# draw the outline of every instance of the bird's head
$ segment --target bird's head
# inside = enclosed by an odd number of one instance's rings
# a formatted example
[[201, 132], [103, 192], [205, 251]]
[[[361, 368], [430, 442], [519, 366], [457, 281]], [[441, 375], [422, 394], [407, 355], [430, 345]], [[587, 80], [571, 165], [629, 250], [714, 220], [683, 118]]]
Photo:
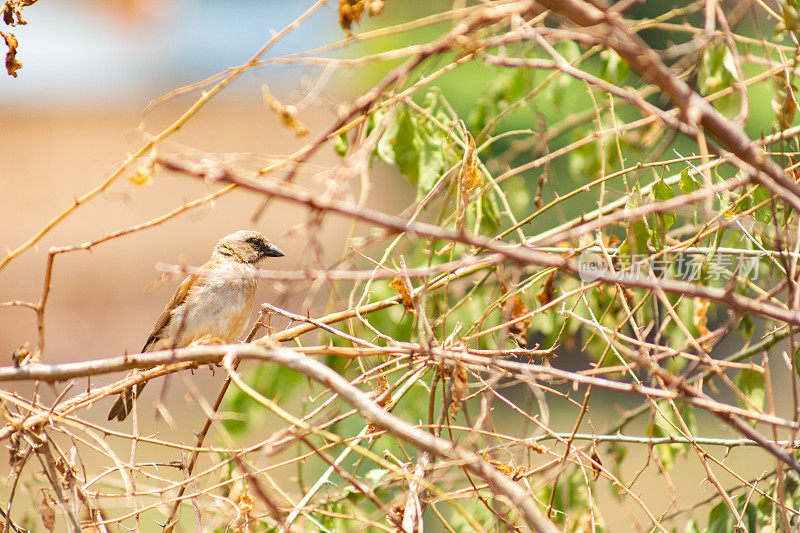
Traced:
[[283, 257], [284, 253], [259, 232], [251, 230], [240, 230], [224, 237], [217, 242], [214, 251], [214, 255], [220, 255], [232, 258], [243, 263], [257, 263], [266, 257]]

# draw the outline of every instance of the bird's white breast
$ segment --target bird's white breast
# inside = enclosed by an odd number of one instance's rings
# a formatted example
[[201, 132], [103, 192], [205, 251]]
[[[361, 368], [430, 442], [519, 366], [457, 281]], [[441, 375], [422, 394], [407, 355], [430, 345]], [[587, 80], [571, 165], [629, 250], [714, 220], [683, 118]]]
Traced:
[[227, 342], [239, 340], [248, 321], [254, 302], [256, 287], [255, 266], [239, 263], [225, 263], [212, 268], [193, 286], [184, 302], [173, 310], [172, 317], [162, 338], [171, 345], [186, 346], [198, 338], [209, 335]]

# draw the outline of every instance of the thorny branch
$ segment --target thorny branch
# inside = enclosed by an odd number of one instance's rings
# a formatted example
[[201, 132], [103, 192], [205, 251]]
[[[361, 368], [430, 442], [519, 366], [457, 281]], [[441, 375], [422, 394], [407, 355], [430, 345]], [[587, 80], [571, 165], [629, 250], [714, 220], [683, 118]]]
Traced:
[[[596, 493], [601, 482], [616, 490], [638, 528], [665, 531], [689, 520], [700, 505], [714, 505], [719, 527], [745, 527], [750, 519], [791, 527], [800, 516], [798, 444], [800, 425], [796, 332], [800, 329], [798, 135], [794, 78], [799, 72], [798, 7], [788, 0], [778, 13], [765, 3], [740, 2], [730, 10], [707, 0], [673, 8], [628, 1], [538, 0], [462, 3], [422, 17], [390, 18], [383, 1], [339, 1], [339, 21], [348, 37], [320, 48], [282, 57], [265, 57], [274, 45], [335, 2], [319, 0], [281, 30], [245, 63], [156, 99], [148, 109], [191, 91], [203, 91], [177, 120], [149, 138], [108, 175], [0, 260], [0, 271], [113, 186], [139, 161], [159, 177], [172, 171], [217, 188], [146, 221], [47, 250], [38, 299], [15, 294], [0, 303], [0, 313], [34, 311], [36, 342], [15, 351], [12, 364], [0, 367], [0, 382], [21, 384], [20, 390], [0, 389], [1, 439], [9, 448], [11, 487], [2, 506], [4, 530], [20, 531], [19, 491], [38, 486], [36, 511], [47, 528], [57, 508], [72, 529], [116, 523], [137, 528], [150, 517], [168, 532], [182, 527], [184, 507], [193, 506], [198, 527], [419, 530], [432, 519], [448, 530], [506, 528], [525, 523], [534, 531], [598, 528], [610, 519]], [[242, 193], [258, 195], [261, 205], [251, 216], [256, 225], [277, 198], [306, 219], [280, 236], [306, 247], [293, 270], [259, 270], [257, 276], [281, 293], [280, 301], [265, 304], [245, 344], [210, 345], [54, 363], [44, 343], [60, 255], [86, 251], [177, 220], [184, 213]], [[247, 169], [209, 152], [166, 148], [165, 141], [246, 71], [268, 72], [274, 65], [302, 65], [320, 77], [297, 102], [261, 88], [288, 132], [312, 137], [260, 168]], [[187, 376], [204, 366], [222, 367], [223, 383], [208, 400], [191, 382], [188, 388], [204, 416], [200, 432], [178, 440], [156, 428], [131, 433], [97, 422], [91, 407], [135, 384], [172, 375]], [[371, 207], [379, 159], [401, 172], [415, 189], [416, 201], [381, 210]], [[322, 97], [327, 80], [366, 67], [385, 73], [332, 105]], [[683, 482], [673, 469], [679, 460], [700, 472], [715, 496], [697, 505], [680, 502]], [[343, 218], [352, 225], [339, 260], [329, 263], [326, 233], [332, 218]], [[655, 475], [674, 496], [669, 504], [641, 493], [644, 473]], [[606, 406], [611, 393], [640, 401], [617, 418]], [[8, 0], [3, 9], [5, 23], [23, 23], [19, 9], [34, 2]], [[633, 475], [623, 468], [623, 451], [637, 449], [643, 463]], [[767, 119], [750, 98], [769, 90], [774, 116]], [[16, 39], [5, 34], [8, 72], [16, 74]], [[465, 104], [447, 85], [483, 87]], [[745, 463], [772, 465], [756, 478], [734, 456], [745, 453]], [[185, 265], [157, 265], [164, 274], [197, 274]], [[307, 131], [305, 116], [319, 112], [328, 121]], [[465, 70], [474, 67], [494, 80], [485, 87]], [[723, 421], [726, 435], [695, 417]], [[366, 15], [378, 27], [358, 33]], [[37, 482], [31, 457], [44, 469]], [[326, 159], [332, 145], [342, 159]], [[150, 409], [143, 395], [137, 413]], [[754, 140], [747, 131], [770, 132]]]

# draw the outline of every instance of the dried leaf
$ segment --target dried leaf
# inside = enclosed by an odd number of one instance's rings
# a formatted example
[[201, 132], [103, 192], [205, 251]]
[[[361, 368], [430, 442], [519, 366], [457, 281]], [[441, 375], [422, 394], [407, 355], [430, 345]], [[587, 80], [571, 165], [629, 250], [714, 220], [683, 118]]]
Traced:
[[[370, 385], [375, 392], [376, 399], [377, 403], [380, 407], [385, 409], [387, 406], [391, 404], [392, 399], [390, 394], [386, 394], [384, 398], [379, 397], [389, 390], [389, 385], [388, 380], [385, 374], [381, 373], [377, 380], [377, 382], [374, 386], [370, 381]], [[379, 429], [371, 423], [368, 425], [367, 434], [369, 436], [378, 433]]]
[[631, 288], [627, 287], [622, 287], [622, 293], [628, 305], [629, 306], [633, 305], [634, 300], [635, 298], [635, 294]]
[[468, 393], [468, 376], [465, 368], [461, 362], [457, 361], [453, 369], [452, 377], [450, 415], [454, 416], [461, 410], [463, 402]]
[[510, 475], [514, 474], [517, 468], [512, 462], [507, 463], [500, 461], [494, 459], [485, 454], [484, 454], [483, 458], [486, 462], [490, 464], [505, 474]]
[[0, 36], [3, 37], [8, 48], [5, 64], [8, 74], [13, 77], [17, 77], [16, 71], [20, 69], [22, 65], [16, 58], [18, 43], [17, 39], [13, 34], [9, 33], [0, 32]]
[[598, 454], [596, 450], [593, 445], [591, 456], [592, 462], [593, 460], [592, 466], [593, 474], [594, 472], [593, 480], [597, 480], [602, 471], [601, 466], [602, 468], [602, 463]]
[[783, 72], [779, 72], [775, 77], [777, 78], [776, 82], [777, 88], [771, 102], [772, 108], [782, 129], [788, 128], [793, 123], [797, 108], [797, 103], [794, 95], [795, 87], [786, 81], [786, 78]]
[[14, 21], [14, 12], [10, 2], [6, 2], [3, 6], [1, 11], [2, 15], [3, 22], [7, 25], [12, 25]]
[[[22, 443], [21, 432], [15, 432], [11, 434], [10, 441], [10, 445], [8, 448], [8, 462], [14, 471], [19, 472], [22, 466], [22, 461], [25, 455], [20, 449]], [[4, 403], [0, 403], [0, 411], [7, 420], [8, 417], [7, 412], [5, 408]]]
[[403, 278], [399, 275], [394, 277], [389, 286], [400, 294], [402, 297], [403, 304], [407, 312], [413, 315], [416, 314], [410, 292]]
[[399, 531], [402, 524], [402, 520], [405, 512], [405, 507], [403, 503], [398, 503], [390, 508], [388, 514], [386, 515], [386, 519], [388, 523]]
[[462, 179], [462, 193], [465, 197], [472, 190], [481, 186], [483, 181], [483, 175], [479, 167], [480, 161], [478, 157], [475, 142], [472, 136], [468, 131], [469, 144], [465, 156], [465, 163], [462, 172], [461, 181]]
[[15, 26], [18, 25], [26, 25], [27, 21], [22, 18], [22, 8], [35, 4], [37, 0], [6, 0], [6, 1], [2, 8], [2, 16], [3, 22], [7, 25]]
[[350, 35], [352, 35], [351, 26], [358, 23], [363, 12], [367, 9], [369, 16], [372, 17], [379, 15], [383, 10], [385, 6], [385, 0], [339, 0], [339, 4], [338, 9], [340, 26]]
[[297, 137], [305, 136], [309, 133], [309, 129], [297, 119], [297, 108], [293, 105], [284, 105], [268, 92], [264, 90], [264, 98], [265, 102], [279, 117], [284, 124], [292, 129]]
[[[501, 306], [506, 317], [506, 321], [510, 321], [525, 317], [521, 320], [509, 324], [508, 329], [509, 335], [516, 344], [521, 347], [527, 347], [527, 332], [531, 324], [529, 313], [529, 309], [518, 295], [514, 295], [512, 299], [507, 299]], [[508, 292], [504, 284], [502, 287], [504, 293]]]
[[[710, 304], [710, 300], [702, 298], [694, 297], [693, 323], [701, 337], [707, 335], [711, 332], [707, 329], [707, 315]], [[702, 345], [704, 349], [709, 349], [711, 345], [710, 341], [706, 340]]]
[[5, 401], [0, 399], [0, 416], [5, 419], [14, 430], [18, 430], [22, 427], [20, 422], [18, 418], [14, 416], [7, 410]]
[[250, 524], [252, 520], [251, 514], [255, 506], [255, 500], [249, 493], [249, 489], [247, 483], [243, 483], [242, 488], [237, 503], [238, 517], [229, 525], [236, 533], [250, 531]]
[[[389, 385], [388, 380], [385, 374], [381, 373], [377, 380], [376, 390], [377, 396], [381, 396], [387, 391], [389, 390]], [[383, 408], [387, 407], [391, 403], [392, 399], [390, 394], [386, 394], [385, 396], [377, 401], [378, 405]]]
[[240, 494], [238, 504], [239, 511], [243, 513], [248, 514], [252, 512], [254, 508], [255, 502], [254, 498], [249, 494], [249, 488], [247, 484], [244, 484], [243, 488]]
[[542, 292], [537, 295], [537, 300], [543, 305], [547, 304], [553, 300], [555, 296], [555, 283], [557, 271], [553, 270], [550, 274], [547, 275], [544, 281], [542, 288]]
[[496, 460], [484, 453], [483, 458], [486, 462], [490, 464], [505, 474], [509, 476], [512, 480], [516, 481], [523, 478], [526, 475], [527, 471], [524, 467], [515, 465], [514, 461], [504, 462]]
[[797, 165], [797, 161], [793, 157], [791, 160], [791, 165], [785, 170], [796, 183], [800, 179], [800, 169]]
[[52, 533], [55, 529], [56, 515], [55, 511], [48, 500], [48, 496], [44, 494], [42, 501], [37, 505], [36, 510], [39, 514], [45, 528]]
[[29, 342], [26, 342], [13, 352], [11, 357], [13, 365], [18, 367], [22, 365], [25, 360], [31, 353], [30, 344]]
[[351, 28], [352, 24], [359, 22], [362, 13], [367, 5], [367, 0], [340, 0], [338, 9], [339, 17], [339, 23], [342, 29], [346, 31], [348, 35], [352, 33]]

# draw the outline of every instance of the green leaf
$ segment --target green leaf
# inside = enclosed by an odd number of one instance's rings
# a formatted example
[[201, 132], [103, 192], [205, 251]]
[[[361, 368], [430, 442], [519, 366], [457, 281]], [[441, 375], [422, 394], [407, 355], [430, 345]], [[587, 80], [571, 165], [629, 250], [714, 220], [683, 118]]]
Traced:
[[795, 352], [794, 356], [795, 368], [796, 373], [800, 376], [800, 347], [798, 347], [798, 348]]
[[737, 499], [737, 508], [744, 511], [740, 511], [743, 523], [745, 527], [746, 531], [758, 531], [758, 510], [751, 500], [749, 495], [743, 494]]
[[[661, 212], [655, 214], [654, 223], [654, 227], [653, 238], [655, 247], [659, 249], [665, 248], [666, 240], [666, 234], [669, 229], [676, 221], [676, 217], [674, 213], [668, 212]], [[652, 191], [653, 196], [656, 200], [661, 201], [668, 200], [674, 197], [674, 191], [662, 178], [653, 184]]]
[[[680, 436], [680, 432], [675, 427], [681, 427], [669, 403], [665, 401], [661, 401], [656, 404], [658, 408], [655, 413], [651, 430], [651, 434], [655, 437], [671, 437]], [[671, 469], [674, 464], [675, 457], [679, 454], [685, 454], [688, 450], [688, 444], [679, 443], [657, 444], [655, 449], [666, 469]], [[693, 410], [680, 407], [679, 413], [683, 422], [693, 433], [696, 423]]]
[[744, 338], [749, 340], [752, 336], [754, 332], [754, 322], [752, 318], [749, 314], [744, 314], [737, 325], [736, 329]]
[[[649, 252], [648, 247], [648, 243], [651, 237], [651, 232], [645, 217], [638, 217], [632, 220], [628, 220], [628, 234], [626, 239], [629, 243], [631, 249], [631, 253], [635, 255], [641, 255]], [[643, 205], [643, 200], [638, 181], [629, 196], [626, 205], [626, 209], [632, 209]]]
[[684, 533], [700, 533], [700, 531], [696, 522], [694, 519], [690, 517], [687, 521], [685, 526], [684, 529]]
[[601, 54], [602, 63], [600, 77], [605, 80], [616, 85], [621, 85], [625, 80], [629, 71], [629, 67], [628, 63], [612, 50], [604, 50]]
[[[490, 69], [483, 78], [489, 80], [469, 115], [467, 121], [472, 131], [480, 132], [485, 128], [489, 120], [528, 92], [530, 84], [527, 69]], [[560, 75], [556, 81], [569, 77]]]
[[333, 145], [334, 145], [334, 149], [339, 156], [343, 157], [346, 155], [348, 147], [348, 141], [346, 132], [344, 132], [336, 137], [335, 137]]
[[735, 519], [731, 513], [725, 501], [721, 501], [711, 509], [707, 526], [704, 530], [704, 533], [728, 533], [734, 530], [735, 523]]
[[390, 165], [395, 165], [395, 147], [394, 149], [395, 138], [398, 132], [399, 126], [399, 116], [396, 114], [394, 119], [386, 128], [377, 145], [377, 154], [384, 162]]
[[734, 212], [739, 213], [748, 209], [753, 205], [753, 200], [752, 195], [756, 187], [749, 188], [737, 197], [735, 204]]
[[[767, 202], [766, 204], [755, 211], [753, 215], [755, 219], [763, 223], [768, 224], [772, 221], [773, 213], [771, 202]], [[771, 195], [770, 191], [765, 187], [759, 184], [753, 192], [753, 200], [755, 206], [770, 199]]]
[[420, 162], [419, 143], [417, 126], [410, 112], [402, 111], [398, 118], [398, 126], [396, 134], [391, 143], [394, 150], [394, 161], [401, 173], [413, 184], [417, 184], [419, 180]]
[[[676, 422], [674, 413], [667, 402], [661, 401], [656, 404], [658, 408], [653, 419], [653, 424], [650, 428], [650, 434], [655, 437], [673, 437], [679, 434], [672, 425]], [[655, 446], [655, 450], [667, 470], [670, 470], [675, 463], [675, 457], [680, 453], [686, 453], [686, 448], [683, 444], [675, 443], [659, 444]]]
[[698, 180], [692, 176], [691, 177], [690, 173], [688, 166], [681, 171], [679, 189], [685, 194], [690, 193], [700, 188], [700, 184]]
[[378, 468], [373, 469], [364, 474], [364, 478], [369, 484], [369, 486], [373, 487], [379, 483], [389, 472], [389, 470]]
[[420, 140], [420, 144], [417, 176], [418, 174], [417, 191], [418, 197], [422, 197], [428, 194], [441, 176], [444, 169], [444, 138], [440, 135], [433, 134], [426, 135]]
[[663, 179], [660, 179], [653, 184], [652, 191], [654, 198], [661, 201], [668, 200], [674, 197], [674, 193], [670, 185], [666, 183]]
[[557, 51], [569, 62], [573, 62], [579, 58], [581, 54], [580, 46], [573, 40], [566, 39], [560, 41], [556, 46]]
[[495, 196], [491, 191], [487, 194], [483, 195], [480, 199], [480, 207], [482, 216], [481, 223], [481, 231], [485, 233], [494, 233], [499, 229], [500, 223], [499, 207]]
[[[426, 125], [428, 121], [415, 117], [410, 110], [401, 110], [397, 115], [395, 119], [386, 129], [377, 146], [377, 153], [382, 160], [391, 165], [396, 165], [401, 173], [412, 184], [416, 186], [418, 198], [426, 195], [441, 176], [445, 165], [444, 157], [445, 143], [444, 136], [436, 125]], [[430, 106], [434, 103], [429, 101]]]
[[[703, 94], [710, 94], [716, 91], [729, 87], [735, 82], [737, 74], [733, 57], [729, 48], [724, 43], [719, 45], [706, 47], [699, 70], [698, 85]], [[712, 105], [726, 115], [731, 116], [738, 111], [739, 104], [737, 95], [729, 94], [714, 101]]]
[[[764, 374], [756, 370], [742, 369], [735, 378], [735, 382], [737, 386], [752, 404], [759, 411], [763, 410], [765, 402], [765, 381]], [[740, 400], [740, 405], [745, 408], [750, 408], [744, 402]]]

